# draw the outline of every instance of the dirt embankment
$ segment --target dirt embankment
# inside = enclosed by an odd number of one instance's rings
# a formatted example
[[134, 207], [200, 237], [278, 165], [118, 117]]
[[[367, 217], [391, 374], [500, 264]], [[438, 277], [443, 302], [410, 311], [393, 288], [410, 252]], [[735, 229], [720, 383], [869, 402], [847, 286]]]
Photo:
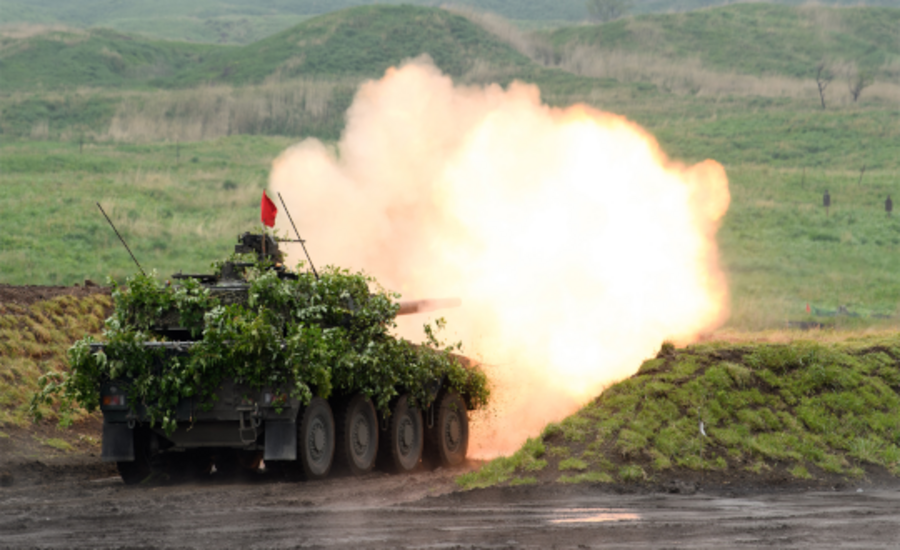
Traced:
[[102, 329], [104, 320], [111, 312], [110, 289], [86, 281], [86, 286], [17, 286], [0, 284], [0, 475], [5, 474], [0, 483], [9, 483], [25, 471], [40, 472], [56, 461], [71, 461], [74, 456], [83, 457], [63, 469], [75, 467], [83, 461], [97, 460], [91, 454], [99, 455], [100, 416], [79, 414], [74, 417], [75, 425], [68, 429], [58, 429], [58, 419], [55, 409], [44, 407], [45, 421], [33, 423], [27, 412], [32, 395], [39, 389], [38, 379], [44, 374], [66, 369], [66, 352], [73, 342], [88, 333], [97, 335]]
[[0, 303], [11, 303], [19, 305], [30, 305], [37, 302], [51, 299], [60, 296], [69, 295], [77, 297], [85, 297], [95, 294], [110, 294], [110, 288], [99, 286], [87, 280], [84, 285], [64, 286], [50, 286], [28, 285], [20, 286], [0, 284]]

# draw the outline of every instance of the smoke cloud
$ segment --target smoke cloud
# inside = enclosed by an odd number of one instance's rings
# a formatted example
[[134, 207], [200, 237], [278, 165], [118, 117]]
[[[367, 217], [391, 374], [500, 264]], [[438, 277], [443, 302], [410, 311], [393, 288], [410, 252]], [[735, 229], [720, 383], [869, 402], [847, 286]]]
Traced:
[[[399, 334], [420, 341], [422, 323], [440, 315], [448, 320], [448, 340], [463, 342], [466, 355], [481, 360], [492, 382], [494, 405], [474, 419], [470, 456], [489, 457], [512, 451], [528, 437], [537, 435], [546, 424], [569, 415], [611, 383], [630, 375], [667, 339], [685, 344], [724, 321], [727, 291], [718, 267], [715, 233], [730, 201], [724, 168], [710, 160], [689, 167], [669, 160], [648, 133], [625, 118], [579, 105], [560, 110], [541, 104], [538, 87], [519, 83], [481, 87], [457, 86], [424, 58], [387, 71], [382, 79], [363, 84], [348, 112], [345, 133], [333, 148], [311, 138], [287, 150], [274, 162], [270, 178], [271, 192], [282, 192], [315, 262], [364, 270], [407, 299], [460, 297], [463, 306], [425, 316], [400, 317]], [[304, 259], [299, 246], [288, 250], [291, 262]], [[287, 220], [279, 216], [277, 229], [290, 231]]]

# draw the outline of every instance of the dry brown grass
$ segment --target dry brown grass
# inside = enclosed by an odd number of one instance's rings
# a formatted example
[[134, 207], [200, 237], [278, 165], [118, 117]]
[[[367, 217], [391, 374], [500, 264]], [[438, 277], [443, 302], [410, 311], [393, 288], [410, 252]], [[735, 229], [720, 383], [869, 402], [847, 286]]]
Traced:
[[481, 11], [465, 6], [446, 4], [441, 7], [452, 13], [462, 16], [486, 30], [511, 46], [516, 50], [526, 56], [545, 65], [553, 63], [555, 55], [552, 46], [546, 41], [532, 33], [524, 32], [511, 22], [499, 15], [489, 12]]
[[[37, 380], [42, 375], [51, 372], [63, 372], [67, 367], [66, 352], [73, 342], [88, 333], [99, 336], [108, 309], [112, 306], [112, 299], [103, 293], [86, 297], [62, 296], [25, 306], [9, 303], [0, 303], [0, 427], [28, 425], [27, 408], [31, 396], [38, 388]], [[50, 418], [55, 418], [55, 408], [44, 411]]]
[[0, 38], [20, 40], [42, 35], [63, 33], [78, 36], [82, 36], [87, 35], [87, 31], [59, 24], [48, 25], [44, 24], [18, 23], [19, 24], [0, 25]]
[[723, 342], [735, 344], [748, 343], [777, 343], [784, 344], [801, 341], [813, 341], [821, 343], [837, 343], [866, 338], [896, 338], [897, 332], [897, 327], [870, 327], [863, 329], [820, 329], [804, 330], [783, 328], [752, 331], [733, 329], [722, 329], [702, 337], [701, 342]]
[[[649, 82], [668, 92], [706, 96], [758, 96], [818, 100], [818, 93], [814, 80], [775, 76], [759, 77], [704, 68], [698, 59], [670, 59], [662, 48], [662, 30], [653, 22], [635, 19], [628, 20], [629, 29], [645, 45], [658, 44], [658, 54], [651, 55], [621, 51], [604, 51], [589, 45], [577, 45], [556, 53], [552, 47], [538, 35], [524, 32], [499, 15], [478, 11], [469, 7], [443, 6], [447, 10], [465, 17], [494, 35], [534, 61], [549, 67], [556, 67], [577, 75], [595, 78], [610, 78], [626, 83]], [[802, 10], [809, 24], [822, 32], [838, 32], [843, 29], [839, 11], [816, 5], [806, 5]], [[837, 76], [835, 83], [827, 92], [830, 105], [845, 105], [853, 103], [845, 81], [854, 68], [846, 64], [835, 64], [830, 68]], [[889, 101], [900, 101], [900, 84], [889, 81], [877, 81], [863, 92], [863, 97]], [[900, 78], [900, 60], [893, 60], [883, 70]]]
[[120, 141], [194, 141], [207, 140], [235, 134], [281, 133], [293, 135], [303, 135], [305, 125], [318, 122], [327, 116], [330, 102], [336, 89], [351, 84], [342, 80], [295, 80], [286, 82], [272, 81], [261, 85], [236, 88], [228, 85], [211, 86], [193, 89], [135, 94], [126, 97], [120, 104], [112, 120], [105, 138]]

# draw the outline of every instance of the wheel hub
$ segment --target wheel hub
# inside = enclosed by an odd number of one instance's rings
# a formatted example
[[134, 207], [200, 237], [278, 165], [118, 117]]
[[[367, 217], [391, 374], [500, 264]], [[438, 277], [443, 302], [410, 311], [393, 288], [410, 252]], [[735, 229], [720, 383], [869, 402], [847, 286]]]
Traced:
[[355, 454], [360, 455], [364, 455], [368, 448], [370, 441], [369, 426], [365, 419], [359, 416], [353, 424], [353, 446]]
[[404, 418], [399, 428], [398, 441], [402, 454], [408, 454], [413, 444], [414, 434], [412, 423], [408, 418]]
[[317, 419], [311, 427], [309, 441], [310, 445], [309, 446], [310, 453], [314, 459], [318, 459], [322, 454], [324, 450], [326, 442], [326, 437], [325, 428], [322, 422]]
[[459, 419], [455, 415], [451, 415], [448, 419], [445, 432], [447, 441], [449, 447], [454, 448], [459, 444], [461, 437], [461, 427]]

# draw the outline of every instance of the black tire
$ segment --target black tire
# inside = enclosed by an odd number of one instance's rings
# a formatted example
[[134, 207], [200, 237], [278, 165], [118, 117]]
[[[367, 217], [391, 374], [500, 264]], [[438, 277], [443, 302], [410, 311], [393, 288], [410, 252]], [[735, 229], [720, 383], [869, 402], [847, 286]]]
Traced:
[[346, 405], [342, 407], [337, 420], [337, 442], [335, 463], [346, 469], [351, 475], [360, 475], [370, 472], [374, 467], [378, 456], [379, 438], [378, 420], [375, 408], [371, 400], [361, 394], [356, 394]]
[[461, 396], [453, 391], [442, 394], [432, 406], [437, 408], [435, 412], [434, 426], [426, 432], [426, 453], [430, 463], [436, 466], [458, 466], [464, 462], [467, 454], [469, 437], [467, 409]]
[[387, 436], [382, 443], [382, 449], [383, 463], [388, 470], [398, 473], [410, 472], [418, 466], [421, 458], [424, 445], [424, 428], [423, 419], [420, 409], [411, 406], [408, 395], [403, 395], [397, 401], [392, 409]]
[[133, 436], [134, 454], [135, 460], [130, 462], [116, 462], [117, 469], [123, 481], [127, 485], [134, 485], [140, 483], [150, 476], [152, 472], [150, 445], [149, 439], [151, 435], [150, 431], [141, 427], [136, 426], [133, 430]]
[[306, 480], [316, 480], [326, 478], [332, 467], [335, 451], [335, 424], [331, 408], [327, 401], [319, 397], [314, 397], [303, 410], [298, 424], [297, 453], [301, 471]]

